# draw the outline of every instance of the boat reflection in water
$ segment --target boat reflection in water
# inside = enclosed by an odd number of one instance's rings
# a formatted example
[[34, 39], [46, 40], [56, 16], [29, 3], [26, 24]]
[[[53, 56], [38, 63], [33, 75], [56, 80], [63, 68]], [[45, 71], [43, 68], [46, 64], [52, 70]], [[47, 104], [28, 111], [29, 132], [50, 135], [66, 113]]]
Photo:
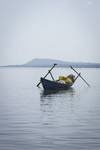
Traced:
[[[74, 96], [75, 98], [75, 90], [72, 88], [71, 88], [67, 90], [53, 91], [41, 91], [40, 96], [40, 106], [41, 116], [41, 120], [42, 124], [50, 127], [55, 125], [55, 123], [59, 122], [59, 124], [62, 124], [64, 120], [64, 117], [65, 119], [70, 112], [72, 114], [74, 111], [74, 107], [75, 101]], [[63, 117], [63, 121], [62, 119]]]
[[54, 97], [60, 95], [60, 96], [65, 94], [66, 95], [67, 94], [71, 96], [73, 96], [75, 92], [75, 90], [74, 89], [70, 87], [68, 90], [45, 90], [41, 91], [40, 96], [41, 94], [41, 98], [48, 96], [50, 97], [50, 94], [52, 98], [54, 95]]
[[69, 101], [70, 102], [74, 101], [75, 93], [75, 89], [73, 88], [71, 88], [67, 90], [58, 90], [60, 91], [57, 90], [53, 91], [55, 90], [51, 91], [53, 90], [45, 91], [46, 90], [41, 91], [40, 96], [40, 104], [43, 105], [48, 105], [52, 103], [52, 104], [56, 103], [56, 107], [59, 103], [65, 104], [63, 105], [67, 104], [65, 103]]

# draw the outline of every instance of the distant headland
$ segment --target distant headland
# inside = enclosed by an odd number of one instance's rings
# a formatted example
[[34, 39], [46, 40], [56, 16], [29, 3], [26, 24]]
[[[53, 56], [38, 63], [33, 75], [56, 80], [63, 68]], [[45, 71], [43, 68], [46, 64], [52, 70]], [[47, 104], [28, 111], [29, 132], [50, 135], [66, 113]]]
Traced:
[[4, 67], [50, 67], [55, 63], [56, 63], [58, 67], [68, 67], [72, 66], [78, 68], [100, 68], [100, 63], [96, 63], [84, 62], [73, 62], [65, 61], [54, 59], [47, 59], [43, 58], [45, 59], [41, 58], [43, 59], [35, 58], [37, 59], [33, 59], [26, 63], [21, 65], [13, 65], [1, 66]]

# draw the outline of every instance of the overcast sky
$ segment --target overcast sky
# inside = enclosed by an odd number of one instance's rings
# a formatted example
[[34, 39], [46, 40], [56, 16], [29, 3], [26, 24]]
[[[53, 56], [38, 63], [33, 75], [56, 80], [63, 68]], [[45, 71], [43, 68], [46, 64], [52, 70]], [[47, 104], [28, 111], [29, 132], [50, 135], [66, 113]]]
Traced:
[[96, 62], [100, 62], [100, 22], [100, 0], [0, 0], [0, 65], [13, 64], [22, 64], [34, 58], [50, 58], [63, 60], [70, 61], [75, 61]]

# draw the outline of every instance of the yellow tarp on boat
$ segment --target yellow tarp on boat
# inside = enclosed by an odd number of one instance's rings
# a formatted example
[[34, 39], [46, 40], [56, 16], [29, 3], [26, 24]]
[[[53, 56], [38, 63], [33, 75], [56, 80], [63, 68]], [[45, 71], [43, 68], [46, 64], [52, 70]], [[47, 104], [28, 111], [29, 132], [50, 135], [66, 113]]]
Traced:
[[59, 76], [58, 81], [62, 82], [66, 84], [70, 84], [74, 82], [73, 81], [74, 75], [72, 78], [72, 75], [68, 75], [70, 76]]

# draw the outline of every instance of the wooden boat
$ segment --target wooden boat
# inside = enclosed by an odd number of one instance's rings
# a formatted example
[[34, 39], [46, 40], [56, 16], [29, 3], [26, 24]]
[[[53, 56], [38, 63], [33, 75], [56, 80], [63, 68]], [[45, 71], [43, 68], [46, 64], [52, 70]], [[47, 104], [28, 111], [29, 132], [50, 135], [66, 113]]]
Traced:
[[66, 90], [70, 88], [73, 84], [73, 83], [66, 84], [64, 83], [60, 83], [56, 81], [52, 81], [44, 78], [41, 78], [40, 80], [45, 91], [46, 90]]
[[[40, 78], [40, 81], [37, 85], [38, 88], [41, 83], [45, 91], [46, 90], [66, 90], [70, 88], [75, 82], [78, 77], [79, 77], [89, 86], [90, 86], [87, 82], [81, 75], [82, 74], [78, 73], [71, 65], [70, 68], [77, 74], [76, 78], [73, 79], [72, 82], [66, 82], [62, 83], [55, 80], [51, 72], [53, 69], [57, 64], [54, 64], [50, 70], [49, 70], [45, 76]], [[52, 79], [53, 80], [49, 80], [45, 78], [49, 75], [47, 74], [50, 74]]]

